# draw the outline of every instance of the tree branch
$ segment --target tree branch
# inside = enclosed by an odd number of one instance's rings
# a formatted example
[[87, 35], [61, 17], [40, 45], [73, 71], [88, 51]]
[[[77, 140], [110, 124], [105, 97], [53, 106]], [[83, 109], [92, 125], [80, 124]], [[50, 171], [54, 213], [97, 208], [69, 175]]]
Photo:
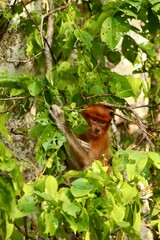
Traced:
[[104, 105], [110, 108], [114, 108], [122, 110], [125, 110], [130, 112], [134, 115], [135, 119], [134, 124], [135, 124], [140, 128], [143, 133], [144, 138], [148, 141], [151, 147], [152, 151], [155, 149], [153, 148], [155, 148], [153, 143], [149, 137], [151, 137], [153, 140], [154, 138], [151, 134], [146, 131], [146, 129], [145, 125], [142, 121], [142, 120], [138, 114], [134, 111], [132, 107], [128, 106], [124, 106], [113, 104], [108, 103], [104, 102], [102, 102]]

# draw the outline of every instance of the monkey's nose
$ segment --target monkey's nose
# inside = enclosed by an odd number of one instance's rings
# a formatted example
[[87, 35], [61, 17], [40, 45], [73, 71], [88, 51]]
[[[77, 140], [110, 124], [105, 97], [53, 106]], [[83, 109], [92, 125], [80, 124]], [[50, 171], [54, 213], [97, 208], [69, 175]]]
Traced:
[[95, 131], [95, 133], [99, 133], [100, 129], [96, 128]]

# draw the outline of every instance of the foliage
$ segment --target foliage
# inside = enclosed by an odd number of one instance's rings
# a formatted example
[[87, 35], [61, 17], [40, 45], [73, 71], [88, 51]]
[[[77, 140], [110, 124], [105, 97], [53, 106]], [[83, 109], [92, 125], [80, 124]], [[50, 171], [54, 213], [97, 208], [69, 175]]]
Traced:
[[[4, 152], [4, 156], [9, 155], [5, 162], [1, 162], [1, 169], [6, 171], [11, 174], [1, 177], [1, 201], [0, 206], [2, 219], [1, 224], [1, 235], [4, 239], [8, 239], [12, 234], [12, 239], [16, 239], [17, 235], [21, 239], [23, 239], [22, 235], [23, 231], [18, 231], [24, 223], [23, 219], [27, 217], [27, 226], [35, 224], [29, 217], [32, 213], [36, 222], [36, 231], [28, 233], [28, 238], [36, 238], [36, 232], [38, 231], [40, 236], [45, 239], [49, 236], [57, 236], [66, 239], [71, 239], [72, 234], [78, 234], [80, 239], [108, 239], [108, 234], [119, 237], [121, 234], [128, 236], [132, 239], [139, 239], [139, 234], [141, 223], [141, 218], [142, 214], [141, 209], [142, 206], [139, 182], [144, 183], [145, 189], [153, 181], [152, 174], [147, 170], [152, 167], [157, 171], [160, 169], [160, 156], [152, 152], [147, 153], [130, 150], [121, 150], [117, 152], [113, 158], [113, 167], [110, 176], [106, 174], [106, 170], [99, 161], [95, 161], [90, 169], [84, 172], [74, 171], [70, 171], [63, 176], [64, 180], [74, 178], [69, 189], [66, 185], [58, 190], [58, 183], [55, 177], [51, 175], [42, 175], [33, 182], [20, 185], [21, 176], [19, 170], [15, 164], [11, 167], [9, 163], [11, 161], [13, 162], [12, 154], [1, 144]], [[154, 219], [155, 214], [159, 214], [158, 207], [160, 203], [159, 197], [157, 197], [156, 202], [151, 215], [151, 224], [159, 226], [159, 222]], [[19, 199], [16, 198], [18, 193]]]
[[[47, 43], [48, 18], [52, 15], [47, 13], [48, 4], [41, 9], [37, 0], [35, 9], [30, 11], [26, 9], [25, 3], [20, 2], [1, 10], [1, 26], [7, 22], [11, 30], [27, 34], [26, 51], [26, 56], [34, 60], [36, 74], [20, 75], [10, 75], [4, 72], [0, 76], [0, 112], [1, 136], [12, 144], [12, 139], [6, 127], [7, 122], [15, 115], [22, 117], [32, 110], [33, 105], [36, 110], [35, 125], [27, 130], [28, 137], [38, 139], [35, 149], [36, 155], [35, 159], [40, 165], [44, 166], [38, 177], [31, 182], [25, 183], [22, 177], [22, 171], [14, 154], [4, 144], [0, 142], [0, 213], [1, 217], [0, 226], [0, 236], [4, 239], [22, 239], [27, 238], [36, 239], [36, 234], [43, 239], [51, 239], [55, 236], [64, 239], [71, 239], [74, 235], [79, 239], [123, 239], [127, 237], [131, 239], [140, 239], [139, 233], [142, 222], [144, 218], [156, 234], [160, 231], [159, 213], [160, 215], [159, 181], [160, 157], [159, 153], [160, 145], [158, 118], [160, 98], [160, 74], [158, 52], [160, 42], [160, 2], [151, 0], [139, 1], [126, 0], [122, 1], [70, 1], [66, 3], [56, 0], [53, 13], [54, 19], [54, 27], [53, 43], [50, 48], [53, 82], [51, 80], [48, 67], [45, 63], [46, 58], [44, 54]], [[130, 122], [123, 125], [123, 130], [119, 132], [121, 146], [121, 150], [117, 151], [117, 143], [112, 139], [111, 150], [113, 154], [111, 175], [106, 175], [106, 169], [101, 166], [100, 162], [96, 161], [91, 168], [84, 172], [71, 171], [64, 174], [65, 162], [69, 158], [65, 144], [65, 138], [57, 129], [48, 113], [49, 106], [58, 100], [62, 102], [68, 124], [78, 133], [82, 132], [86, 127], [79, 113], [82, 106], [88, 102], [106, 101], [111, 104], [125, 107], [119, 109]], [[129, 131], [129, 123], [138, 124], [134, 115], [125, 108], [129, 106], [128, 98], [132, 98], [136, 102], [142, 93], [148, 101], [148, 115], [144, 118], [145, 129], [139, 128], [143, 132], [136, 131], [132, 137]], [[115, 69], [117, 65], [121, 63], [126, 58], [133, 66], [133, 76], [119, 74]], [[145, 198], [145, 190], [149, 195], [150, 211], [146, 220], [143, 210], [143, 198]], [[155, 151], [151, 151], [148, 141], [144, 141], [143, 135], [147, 133], [154, 136]], [[131, 150], [133, 146], [135, 150]]]

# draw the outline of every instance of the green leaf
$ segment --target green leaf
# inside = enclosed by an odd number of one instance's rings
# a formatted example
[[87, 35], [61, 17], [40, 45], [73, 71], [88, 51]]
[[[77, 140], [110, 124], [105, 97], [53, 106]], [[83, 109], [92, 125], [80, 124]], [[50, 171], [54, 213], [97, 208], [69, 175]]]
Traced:
[[120, 190], [122, 194], [123, 198], [122, 196], [122, 200], [125, 205], [129, 203], [133, 200], [134, 196], [135, 198], [138, 192], [136, 188], [137, 187], [133, 187], [131, 186], [126, 182], [124, 182], [121, 187]]
[[12, 158], [10, 159], [4, 158], [6, 159], [1, 160], [0, 158], [0, 168], [2, 171], [6, 171], [10, 172], [15, 168], [16, 164], [16, 160]]
[[116, 51], [110, 51], [107, 53], [107, 57], [110, 62], [116, 65], [120, 62], [121, 58], [121, 56], [120, 52]]
[[37, 81], [33, 81], [28, 84], [28, 89], [30, 93], [32, 96], [36, 96], [40, 93], [42, 89], [42, 85], [41, 82]]
[[53, 196], [54, 195], [57, 193], [58, 185], [56, 179], [52, 176], [47, 176], [45, 183], [45, 192]]
[[9, 178], [6, 178], [1, 176], [0, 179], [0, 209], [4, 211], [8, 212], [8, 214], [9, 214], [12, 208], [12, 206], [16, 208], [15, 205], [15, 199], [13, 198], [14, 196], [14, 191], [12, 187], [12, 184]]
[[[43, 176], [37, 179], [36, 180], [34, 183], [34, 189], [38, 191], [43, 192], [45, 191], [45, 183], [47, 176], [45, 176], [47, 175]], [[32, 192], [32, 189], [31, 190]]]
[[0, 115], [0, 132], [7, 140], [11, 141], [11, 136], [10, 136], [6, 127], [6, 124], [8, 120], [9, 116], [10, 115], [5, 114], [1, 114], [3, 115]]
[[133, 215], [133, 227], [135, 231], [139, 234], [141, 225], [141, 215], [140, 211], [137, 211], [137, 207], [135, 204]]
[[125, 208], [121, 205], [116, 204], [115, 206], [114, 204], [114, 207], [111, 213], [111, 219], [112, 217], [114, 221], [118, 224], [122, 222], [123, 222], [123, 220], [125, 216]]
[[92, 45], [91, 43], [93, 40], [93, 38], [88, 32], [81, 29], [76, 29], [74, 32], [75, 35], [78, 40], [83, 43], [83, 44], [86, 48], [87, 49], [89, 50], [90, 49]]
[[17, 96], [23, 93], [25, 90], [23, 89], [12, 88], [11, 91], [10, 96]]
[[7, 221], [6, 224], [6, 238], [4, 239], [10, 239], [11, 236], [14, 228], [14, 224], [10, 223]]
[[41, 125], [46, 126], [48, 125], [50, 119], [49, 119], [48, 115], [44, 112], [38, 112], [37, 116], [36, 117], [36, 122], [40, 123]]
[[57, 70], [59, 73], [62, 72], [68, 71], [69, 70], [71, 66], [70, 66], [69, 62], [65, 61], [61, 63]]
[[127, 78], [127, 77], [120, 75], [116, 73], [110, 73], [110, 76], [108, 84], [109, 84], [111, 92], [117, 94], [115, 95], [121, 98], [125, 98], [129, 97], [133, 95], [133, 91], [131, 86]]
[[128, 163], [126, 167], [127, 173], [128, 181], [132, 181], [136, 175], [136, 165], [134, 164], [130, 164]]
[[96, 15], [91, 18], [89, 18], [88, 22], [85, 23], [88, 23], [89, 32], [91, 32], [93, 36], [96, 36], [98, 31], [100, 30], [102, 24], [105, 20], [107, 18], [114, 15], [114, 14], [117, 10], [118, 6], [119, 8], [119, 3], [116, 1], [111, 1], [113, 2], [109, 2], [103, 6], [103, 11], [100, 15], [98, 14], [94, 14]]
[[44, 130], [41, 136], [40, 145], [41, 143], [45, 151], [47, 151], [51, 149], [55, 149], [57, 150], [63, 145], [66, 140], [64, 136], [61, 132], [56, 130], [54, 126], [50, 125], [48, 125]]
[[140, 174], [146, 165], [148, 161], [148, 158], [147, 153], [138, 151], [133, 151], [129, 156], [129, 160], [134, 160], [135, 162], [135, 168], [136, 166], [135, 170], [137, 175]]
[[159, 154], [155, 152], [148, 152], [148, 154], [147, 152], [148, 156], [152, 162], [155, 167], [159, 169], [160, 169], [160, 154]]
[[36, 204], [37, 203], [34, 197], [32, 196], [23, 196], [18, 202], [18, 207], [20, 210], [24, 212], [24, 214], [28, 215], [33, 212], [37, 209]]
[[142, 80], [139, 78], [135, 78], [131, 76], [128, 76], [126, 77], [129, 83], [132, 88], [133, 93], [133, 97], [138, 98], [141, 92]]
[[45, 225], [45, 231], [44, 233], [48, 235], [49, 234], [50, 236], [54, 236], [55, 234], [55, 232], [58, 227], [59, 223], [58, 224], [58, 219], [55, 217], [53, 212], [52, 211], [48, 213], [46, 212], [44, 213]]
[[122, 52], [125, 58], [129, 60], [131, 63], [135, 63], [134, 62], [137, 56], [138, 52], [138, 47], [134, 39], [127, 35], [125, 35], [123, 39], [122, 46]]
[[63, 211], [69, 215], [70, 215], [76, 218], [76, 216], [81, 210], [81, 209], [78, 205], [74, 205], [76, 204], [69, 202], [71, 203], [64, 202], [62, 205], [62, 207]]
[[75, 180], [72, 184], [72, 185], [70, 189], [71, 192], [74, 197], [82, 197], [88, 195], [93, 189], [93, 185], [91, 183], [90, 184], [88, 180], [84, 178], [82, 178]]
[[40, 136], [40, 135], [43, 131], [45, 127], [43, 125], [39, 124], [35, 125], [30, 131], [29, 129], [28, 136], [30, 138], [36, 138]]
[[160, 22], [158, 17], [156, 13], [149, 8], [148, 11], [148, 19], [147, 26], [149, 31], [153, 37], [157, 35], [156, 34], [160, 27]]
[[150, 57], [156, 57], [157, 53], [155, 51], [155, 45], [152, 43], [142, 43], [138, 45], [140, 49], [141, 49]]
[[80, 178], [85, 176], [85, 173], [80, 171], [72, 170], [69, 171], [64, 174], [64, 178]]
[[[132, 17], [136, 19], [137, 17], [137, 16], [134, 11], [136, 9], [132, 7], [132, 8], [126, 3], [123, 4], [119, 6], [121, 7], [119, 8], [121, 11], [125, 13], [125, 15], [127, 15]], [[140, 7], [140, 4], [139, 5]]]
[[119, 24], [115, 18], [111, 17], [107, 18], [103, 23], [101, 29], [101, 38], [102, 42], [105, 42], [109, 48], [113, 51], [115, 47], [116, 47], [120, 40], [121, 36], [119, 30]]

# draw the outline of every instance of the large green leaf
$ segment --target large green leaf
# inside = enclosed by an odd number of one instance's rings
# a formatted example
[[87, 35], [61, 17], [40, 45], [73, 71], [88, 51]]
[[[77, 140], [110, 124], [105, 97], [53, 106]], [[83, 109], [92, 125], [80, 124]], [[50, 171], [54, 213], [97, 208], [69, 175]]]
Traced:
[[120, 40], [121, 36], [118, 28], [119, 24], [115, 18], [111, 17], [107, 18], [103, 23], [101, 29], [101, 39], [103, 43], [104, 41], [111, 50], [112, 50], [116, 47]]
[[57, 193], [58, 185], [58, 184], [56, 180], [53, 176], [47, 176], [45, 183], [45, 192], [53, 196]]
[[81, 208], [77, 205], [73, 203], [69, 202], [71, 203], [64, 202], [62, 205], [62, 207], [63, 211], [69, 215], [74, 216], [72, 217], [76, 217], [76, 216], [81, 210]]
[[32, 96], [36, 96], [40, 93], [42, 89], [42, 85], [41, 82], [37, 81], [33, 81], [28, 84], [28, 89], [30, 93]]
[[133, 202], [133, 198], [136, 197], [137, 193], [138, 195], [138, 191], [135, 186], [132, 187], [131, 185], [126, 182], [124, 182], [121, 187], [120, 190], [122, 194], [122, 200], [125, 205], [131, 202], [132, 200]]
[[160, 154], [159, 154], [155, 152], [148, 152], [148, 156], [152, 162], [154, 166], [158, 168], [159, 170], [160, 168]]
[[116, 73], [111, 73], [110, 76], [111, 76], [108, 83], [110, 87], [111, 92], [115, 94], [117, 94], [115, 95], [122, 98], [126, 98], [129, 97], [133, 95], [133, 91], [129, 81], [128, 81], [127, 77], [120, 75]]
[[92, 184], [88, 182], [88, 180], [84, 178], [80, 178], [76, 180], [72, 183], [72, 185], [70, 189], [71, 192], [74, 197], [82, 197], [87, 195], [93, 190], [93, 186]]
[[45, 232], [43, 232], [47, 235], [49, 234], [50, 236], [54, 236], [55, 232], [58, 227], [58, 223], [59, 224], [58, 220], [55, 216], [53, 211], [49, 212], [45, 212], [44, 214], [45, 224]]
[[137, 56], [138, 52], [138, 48], [137, 44], [134, 39], [127, 35], [125, 35], [123, 39], [122, 46], [122, 52], [125, 58], [129, 60], [131, 63], [135, 63], [134, 62]]
[[93, 37], [87, 32], [83, 30], [78, 29], [77, 28], [74, 32], [75, 35], [78, 40], [83, 43], [83, 44], [86, 48], [87, 49], [89, 50], [91, 48], [92, 44], [91, 42], [93, 41]]

